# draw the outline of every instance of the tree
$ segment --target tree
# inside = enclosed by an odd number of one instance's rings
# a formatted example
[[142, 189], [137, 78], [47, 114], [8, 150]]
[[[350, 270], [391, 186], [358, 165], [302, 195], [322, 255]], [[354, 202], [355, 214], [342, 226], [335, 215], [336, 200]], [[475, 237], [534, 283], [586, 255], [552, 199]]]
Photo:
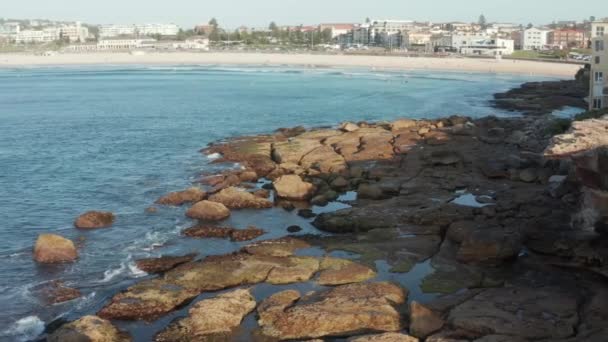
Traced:
[[269, 26], [269, 30], [273, 31], [273, 32], [277, 30], [278, 30], [278, 26], [277, 25], [274, 21], [270, 23]]
[[212, 30], [209, 34], [209, 39], [212, 41], [218, 41], [220, 40], [220, 36], [218, 28], [219, 26], [218, 21], [215, 19], [217, 18], [213, 18], [209, 21], [209, 25], [213, 28], [210, 29]]
[[525, 27], [528, 29], [532, 28], [535, 26], [531, 23], [530, 23]]
[[371, 20], [368, 16], [365, 21], [366, 24], [370, 24], [371, 22]]
[[208, 24], [214, 28], [217, 29], [219, 25], [217, 20], [216, 18], [212, 18], [209, 22]]
[[482, 29], [485, 29], [487, 27], [487, 23], [485, 15], [481, 14], [479, 17], [478, 21], [479, 27], [480, 25]]

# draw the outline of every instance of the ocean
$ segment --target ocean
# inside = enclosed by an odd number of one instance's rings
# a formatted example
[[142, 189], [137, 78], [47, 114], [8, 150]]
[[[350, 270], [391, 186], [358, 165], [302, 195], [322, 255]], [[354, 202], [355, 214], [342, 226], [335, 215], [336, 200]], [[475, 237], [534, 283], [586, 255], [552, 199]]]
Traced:
[[[488, 74], [423, 71], [391, 71], [273, 67], [180, 66], [173, 67], [108, 66], [104, 67], [72, 67], [0, 69], [0, 257], [0, 340], [10, 341], [29, 340], [41, 333], [45, 325], [58, 319], [68, 319], [95, 312], [113, 294], [147, 275], [134, 267], [134, 260], [146, 257], [194, 252], [204, 255], [229, 253], [243, 244], [220, 240], [191, 240], [180, 237], [179, 232], [193, 223], [183, 215], [185, 208], [162, 208], [154, 215], [144, 212], [162, 194], [188, 187], [202, 174], [215, 172], [218, 167], [198, 151], [211, 142], [239, 135], [271, 132], [279, 128], [300, 125], [308, 127], [333, 126], [343, 121], [379, 121], [400, 118], [431, 118], [459, 114], [476, 117], [517, 115], [490, 108], [491, 94], [505, 91], [524, 82], [547, 78]], [[80, 259], [72, 265], [38, 266], [32, 259], [32, 247], [39, 233], [56, 233], [79, 242]], [[300, 224], [304, 233], [316, 233], [309, 221], [279, 209], [265, 211], [240, 211], [225, 224], [243, 229], [254, 222], [270, 232], [263, 239], [284, 236], [287, 225]], [[62, 304], [49, 306], [42, 303], [35, 292], [47, 281], [59, 280], [82, 291], [84, 297]], [[118, 219], [112, 228], [84, 232], [73, 228], [73, 221], [81, 213], [92, 209], [113, 211]], [[136, 340], [146, 340], [154, 334], [135, 322], [122, 327], [136, 333]], [[420, 265], [402, 280], [415, 282]], [[335, 205], [315, 210], [333, 210], [344, 205]]]

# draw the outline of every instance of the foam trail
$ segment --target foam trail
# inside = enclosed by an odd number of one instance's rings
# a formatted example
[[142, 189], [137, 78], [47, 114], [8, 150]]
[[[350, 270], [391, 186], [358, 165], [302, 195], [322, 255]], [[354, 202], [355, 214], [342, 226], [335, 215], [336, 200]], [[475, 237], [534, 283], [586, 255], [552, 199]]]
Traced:
[[17, 341], [22, 342], [29, 341], [34, 339], [44, 332], [45, 327], [45, 323], [37, 316], [27, 316], [16, 321], [12, 326], [5, 330], [0, 333], [0, 337], [6, 337], [13, 341]]

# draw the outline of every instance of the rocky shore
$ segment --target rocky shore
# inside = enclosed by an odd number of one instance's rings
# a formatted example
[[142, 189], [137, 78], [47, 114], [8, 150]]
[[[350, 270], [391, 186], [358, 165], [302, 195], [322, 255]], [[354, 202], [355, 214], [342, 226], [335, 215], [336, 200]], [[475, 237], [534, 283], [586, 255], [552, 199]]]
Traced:
[[585, 100], [589, 93], [589, 69], [580, 69], [577, 73], [574, 80], [567, 80], [536, 82], [525, 83], [518, 87], [503, 93], [494, 94], [493, 104], [496, 108], [523, 113], [529, 115], [541, 115], [550, 114], [558, 110], [568, 107], [580, 108], [585, 111], [588, 107], [588, 103]]
[[[608, 334], [608, 163], [608, 117], [575, 123], [568, 133], [553, 138], [551, 118], [530, 116], [506, 119], [456, 116], [435, 120], [401, 120], [383, 123], [343, 123], [339, 128], [307, 129], [300, 127], [282, 129], [273, 134], [235, 138], [206, 147], [202, 153], [222, 155], [215, 163], [239, 163], [242, 168], [200, 178], [198, 187], [168, 194], [154, 205], [191, 205], [186, 214], [199, 223], [183, 231], [184, 239], [228, 239], [247, 243], [231, 254], [197, 258], [196, 254], [138, 261], [139, 268], [158, 275], [146, 278], [108, 299], [100, 310], [48, 332], [49, 341], [127, 341], [138, 338], [119, 329], [125, 321], [166, 322], [155, 341], [309, 341], [426, 341], [430, 342], [569, 341], [605, 341]], [[278, 239], [265, 239], [264, 222], [251, 222], [251, 228], [243, 229], [222, 226], [222, 221], [238, 210], [266, 210], [270, 208], [292, 211], [310, 219], [319, 234], [299, 234], [293, 225]], [[430, 271], [416, 284], [400, 283], [379, 278], [384, 264], [392, 275], [407, 275], [426, 265]], [[344, 194], [356, 194], [348, 208], [316, 214], [314, 210], [344, 200]], [[75, 259], [78, 254], [57, 253], [38, 247], [62, 261]], [[260, 295], [257, 286], [266, 285], [274, 290]], [[250, 324], [243, 336], [243, 322]], [[100, 227], [111, 223], [98, 221]]]

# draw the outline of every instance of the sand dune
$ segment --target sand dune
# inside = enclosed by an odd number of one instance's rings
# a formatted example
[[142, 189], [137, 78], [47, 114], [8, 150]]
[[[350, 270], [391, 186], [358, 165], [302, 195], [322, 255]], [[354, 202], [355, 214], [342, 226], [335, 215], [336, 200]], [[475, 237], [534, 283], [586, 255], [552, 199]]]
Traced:
[[571, 78], [581, 66], [580, 65], [544, 62], [464, 58], [438, 58], [383, 56], [323, 55], [303, 54], [229, 53], [200, 53], [177, 52], [173, 53], [149, 53], [141, 55], [134, 55], [127, 53], [60, 54], [52, 56], [38, 56], [30, 54], [0, 54], [0, 67], [17, 67], [75, 65], [123, 65], [127, 64], [150, 65], [218, 64], [237, 65], [283, 65], [317, 67], [360, 67], [380, 69], [417, 70], [434, 70], [457, 71], [509, 74], [519, 74]]

